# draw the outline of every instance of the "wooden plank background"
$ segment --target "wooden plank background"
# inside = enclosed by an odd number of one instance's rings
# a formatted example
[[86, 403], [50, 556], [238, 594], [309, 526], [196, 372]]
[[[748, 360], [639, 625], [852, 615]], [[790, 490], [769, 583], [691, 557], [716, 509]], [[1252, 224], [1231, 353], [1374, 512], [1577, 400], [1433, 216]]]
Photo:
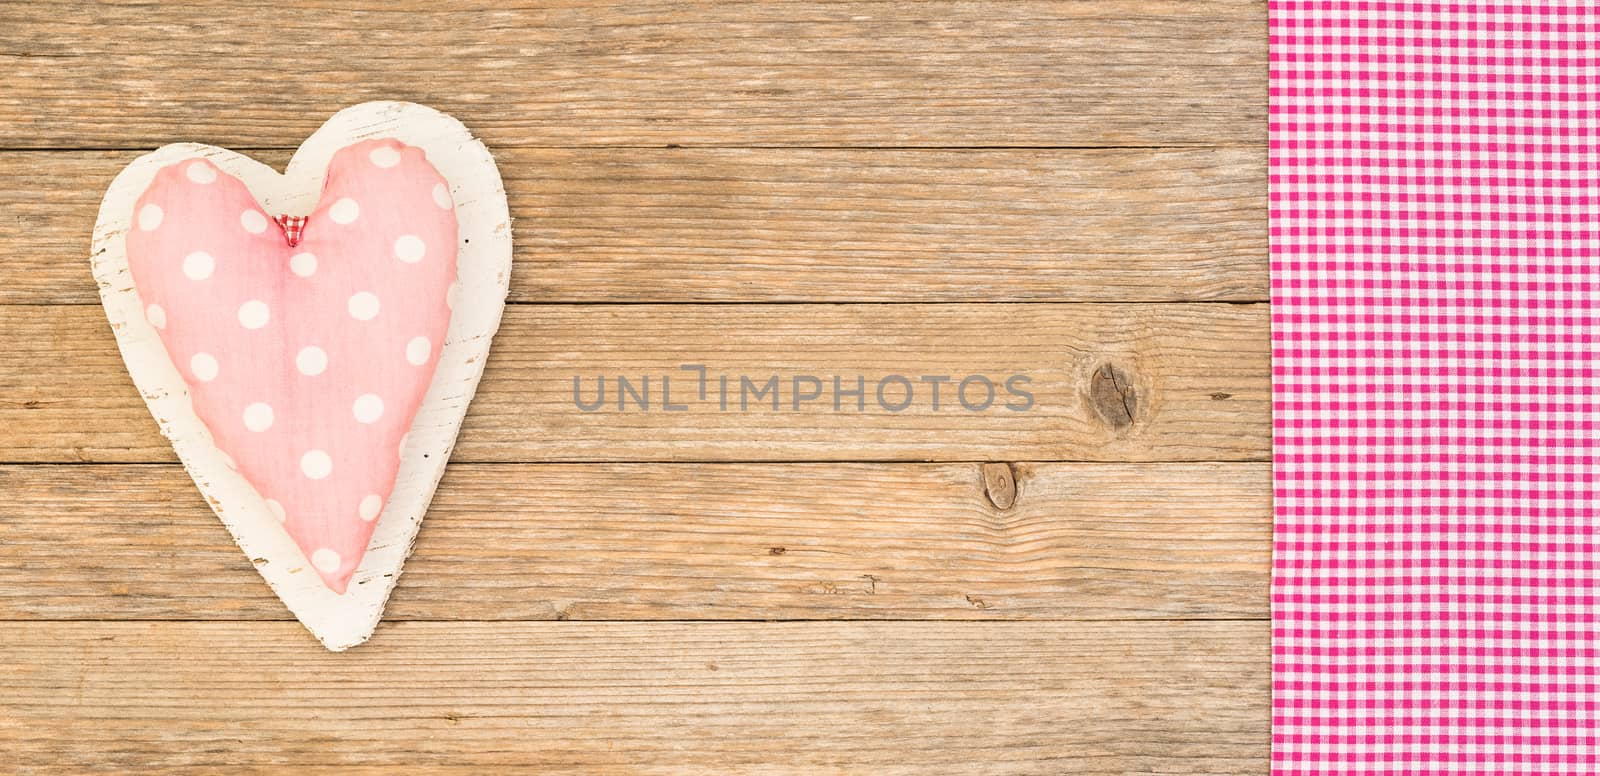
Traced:
[[[765, 3], [278, 2], [189, 4], [12, 2], [0, 5], [0, 317], [0, 723], [0, 749], [19, 772], [340, 772], [865, 773], [1264, 773], [1268, 749], [1269, 367], [1265, 240], [1265, 4], [1261, 0]], [[512, 305], [413, 557], [373, 642], [344, 654], [326, 654], [283, 610], [192, 488], [123, 369], [88, 272], [87, 246], [100, 195], [116, 171], [143, 150], [182, 139], [232, 146], [275, 164], [335, 109], [367, 99], [414, 99], [457, 115], [497, 152], [516, 223]], [[683, 363], [735, 375], [1029, 375], [1032, 411], [932, 409], [833, 411], [830, 402], [725, 412], [701, 403], [684, 412], [579, 411], [572, 379], [688, 375]]]

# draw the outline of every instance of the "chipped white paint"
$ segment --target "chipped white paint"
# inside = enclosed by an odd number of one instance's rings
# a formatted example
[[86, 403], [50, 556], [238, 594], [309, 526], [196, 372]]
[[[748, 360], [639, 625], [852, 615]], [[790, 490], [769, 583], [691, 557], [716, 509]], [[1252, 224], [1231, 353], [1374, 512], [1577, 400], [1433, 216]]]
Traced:
[[[478, 382], [506, 300], [511, 266], [510, 219], [500, 176], [490, 152], [455, 119], [421, 105], [373, 101], [338, 112], [299, 148], [283, 173], [226, 149], [191, 143], [167, 145], [132, 162], [114, 179], [103, 200], [93, 240], [92, 265], [104, 307], [133, 380], [191, 476], [248, 558], [297, 618], [330, 650], [339, 651], [364, 642], [376, 627], [447, 462], [463, 418]], [[393, 494], [384, 505], [366, 554], [345, 595], [337, 595], [324, 586], [267, 502], [232, 468], [194, 412], [187, 387], [166, 352], [135, 289], [127, 265], [124, 236], [134, 224], [133, 204], [160, 168], [185, 158], [204, 157], [244, 182], [270, 214], [305, 215], [315, 206], [331, 156], [339, 149], [362, 139], [390, 137], [425, 150], [428, 158], [450, 184], [462, 241], [458, 255], [459, 290], [437, 371], [400, 454], [402, 462]]]

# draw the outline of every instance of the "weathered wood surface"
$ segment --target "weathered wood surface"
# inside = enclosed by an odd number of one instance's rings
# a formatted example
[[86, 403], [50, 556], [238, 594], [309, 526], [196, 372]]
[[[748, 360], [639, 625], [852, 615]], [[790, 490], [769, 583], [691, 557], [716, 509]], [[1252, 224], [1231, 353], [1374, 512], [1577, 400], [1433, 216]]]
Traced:
[[[447, 472], [386, 616], [386, 620], [953, 619], [1259, 618], [1265, 616], [1270, 524], [1270, 473], [1267, 464], [1000, 464], [772, 464], [454, 465]], [[0, 466], [0, 597], [0, 619], [286, 619], [290, 616], [271, 595], [178, 466]]]
[[[0, 3], [0, 329], [0, 652], [0, 769], [28, 773], [167, 772], [507, 773], [1263, 773], [1268, 751], [1268, 312], [1265, 300], [1266, 9], [1263, 0], [1082, 0], [1071, 2], [644, 3], [356, 2], [202, 3]], [[517, 223], [511, 311], [413, 559], [372, 644], [328, 655], [277, 605], [177, 466], [122, 367], [87, 271], [89, 233], [104, 185], [128, 158], [167, 142], [199, 141], [246, 150], [275, 165], [336, 109], [368, 99], [411, 99], [456, 114], [496, 151]], [[570, 401], [572, 376], [672, 374], [684, 362], [734, 374], [1030, 374], [1033, 413], [910, 410], [835, 414], [821, 403], [801, 411], [579, 412]]]
[[270, 6], [235, 0], [202, 4], [0, 3], [0, 60], [6, 63], [6, 87], [0, 90], [0, 146], [8, 148], [152, 147], [179, 139], [240, 147], [293, 146], [337, 108], [367, 100], [404, 98], [430, 105], [461, 118], [494, 148], [543, 145], [668, 144], [870, 146], [1114, 146], [1259, 144], [1264, 140], [1266, 77], [1265, 4], [1262, 0], [1096, 0], [1085, 2], [650, 3], [570, 2], [515, 8], [494, 0], [465, 3], [365, 3], [281, 2]]
[[[1266, 305], [1122, 305], [989, 304], [983, 305], [914, 305], [524, 306], [509, 308], [452, 460], [460, 461], [945, 460], [1087, 460], [1110, 461], [1263, 460], [1269, 449], [1268, 317]], [[127, 376], [100, 308], [85, 306], [0, 306], [0, 325], [13, 344], [0, 355], [0, 462], [166, 462], [176, 460]], [[985, 412], [968, 411], [957, 402], [954, 381], [943, 385], [939, 410], [922, 376], [984, 376], [996, 385], [996, 399]], [[627, 376], [639, 392], [645, 375], [652, 377], [651, 410], [618, 409], [617, 375]], [[1034, 405], [1030, 411], [1009, 411], [1003, 385], [1011, 375], [1027, 375]], [[794, 376], [818, 376], [823, 397], [793, 408]], [[834, 412], [833, 374], [849, 389], [866, 382], [866, 396]], [[574, 377], [584, 402], [596, 399], [600, 375], [611, 385], [602, 409], [585, 413], [574, 400]], [[880, 405], [876, 386], [898, 374], [918, 393], [901, 412], [905, 386], [890, 382]], [[697, 373], [679, 369], [682, 364], [703, 364], [709, 374], [707, 400], [698, 401]], [[778, 374], [778, 407], [754, 394]], [[664, 411], [661, 377], [672, 378], [671, 401], [686, 411]], [[730, 374], [728, 411], [721, 408], [720, 374]], [[743, 412], [741, 374], [752, 378]], [[972, 384], [971, 403], [980, 405], [982, 384]]]
[[1264, 772], [1268, 747], [1267, 625], [1259, 622], [1165, 623], [389, 623], [365, 646], [347, 653], [325, 654], [293, 623], [163, 623], [37, 623], [1, 629], [0, 742], [9, 766], [37, 773], [119, 770], [168, 773], [352, 766], [458, 773], [594, 770], [635, 773], [1148, 773], [1235, 774]]
[[[746, 149], [507, 149], [496, 149], [515, 222], [516, 263], [510, 299], [515, 302], [864, 301], [1265, 301], [1265, 152], [1259, 148], [1186, 150], [1050, 150], [942, 151]], [[135, 152], [0, 153], [7, 184], [0, 192], [0, 303], [98, 304], [98, 297], [86, 266], [87, 239], [105, 186]], [[263, 150], [252, 154], [281, 169], [289, 153]]]

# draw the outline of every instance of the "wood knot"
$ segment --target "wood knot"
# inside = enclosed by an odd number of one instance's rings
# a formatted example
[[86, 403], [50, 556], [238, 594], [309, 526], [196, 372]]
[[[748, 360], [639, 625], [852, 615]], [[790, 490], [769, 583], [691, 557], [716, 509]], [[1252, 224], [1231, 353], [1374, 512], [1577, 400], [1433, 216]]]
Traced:
[[986, 463], [981, 468], [983, 481], [987, 498], [998, 510], [1009, 510], [1015, 503], [1017, 491], [1015, 473], [1009, 463]]
[[1090, 402], [1100, 419], [1114, 430], [1121, 431], [1133, 425], [1137, 417], [1138, 407], [1138, 396], [1131, 377], [1127, 372], [1111, 364], [1104, 364], [1097, 368], [1090, 379], [1088, 394]]

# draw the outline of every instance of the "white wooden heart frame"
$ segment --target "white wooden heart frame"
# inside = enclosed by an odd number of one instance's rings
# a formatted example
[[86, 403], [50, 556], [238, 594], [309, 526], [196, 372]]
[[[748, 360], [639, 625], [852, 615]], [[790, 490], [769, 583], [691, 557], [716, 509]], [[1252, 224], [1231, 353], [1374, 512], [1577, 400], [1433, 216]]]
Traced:
[[[291, 612], [329, 649], [338, 652], [366, 641], [377, 626], [450, 455], [463, 418], [476, 389], [505, 304], [511, 269], [511, 225], [502, 182], [491, 154], [459, 121], [427, 107], [403, 102], [369, 102], [342, 110], [311, 135], [293, 156], [283, 174], [246, 156], [218, 147], [189, 143], [168, 145], [135, 160], [116, 177], [104, 196], [94, 234], [91, 262], [105, 310], [131, 377], [190, 475], [244, 553]], [[128, 267], [125, 243], [136, 201], [162, 167], [187, 158], [204, 157], [243, 182], [269, 214], [307, 215], [319, 199], [329, 161], [338, 149], [369, 138], [393, 138], [420, 148], [449, 184], [458, 222], [458, 288], [445, 343], [432, 381], [404, 444], [396, 485], [381, 514], [367, 550], [345, 595], [330, 591], [251, 485], [235, 470], [194, 411], [187, 386], [146, 317]]]

